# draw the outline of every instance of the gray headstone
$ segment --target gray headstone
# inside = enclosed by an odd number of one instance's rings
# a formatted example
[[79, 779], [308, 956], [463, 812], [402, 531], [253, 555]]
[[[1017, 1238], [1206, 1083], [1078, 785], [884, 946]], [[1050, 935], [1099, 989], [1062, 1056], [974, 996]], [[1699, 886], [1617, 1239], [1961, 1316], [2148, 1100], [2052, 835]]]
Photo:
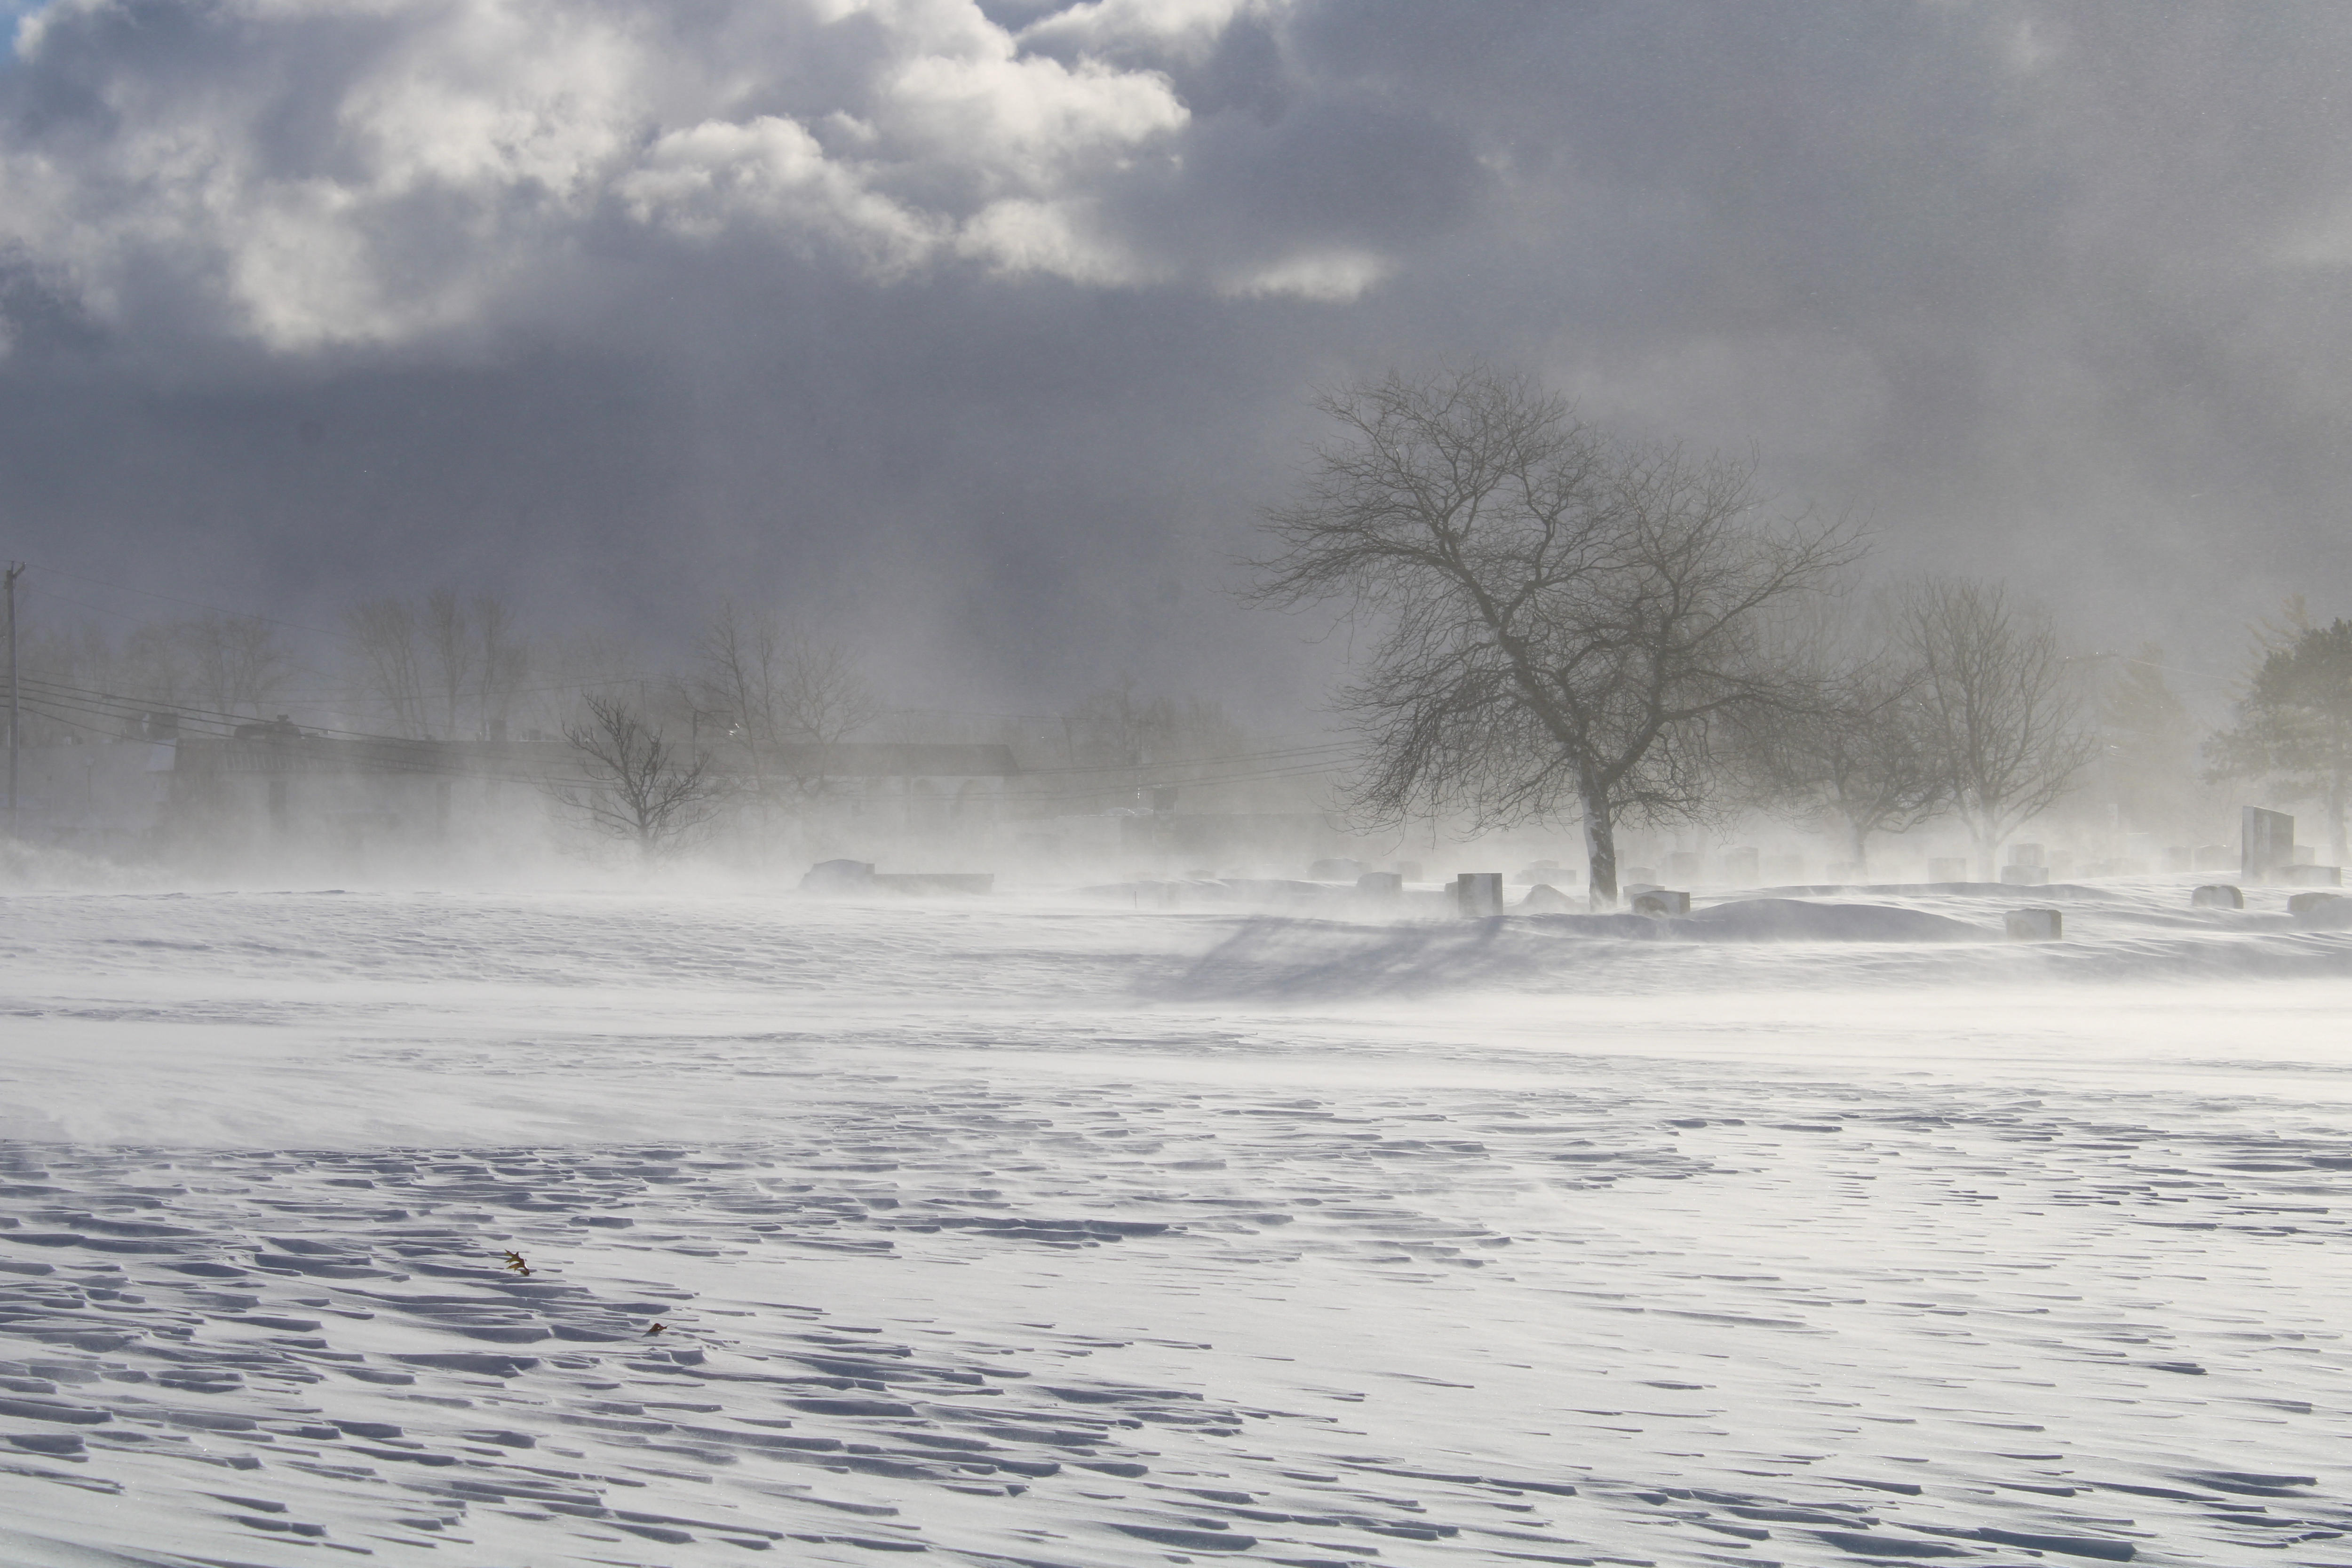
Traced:
[[1632, 910], [1634, 914], [1657, 918], [1685, 915], [1689, 912], [1689, 893], [1684, 889], [1651, 889], [1634, 895], [1632, 903]]
[[2242, 910], [2244, 906], [2242, 892], [2237, 886], [2226, 884], [2206, 884], [2194, 889], [2191, 901], [2193, 908], [2204, 908]]
[[1402, 893], [1403, 879], [1401, 874], [1394, 872], [1365, 872], [1356, 879], [1356, 889], [1359, 894], [1376, 897], [1397, 897]]
[[2293, 863], [2294, 819], [2291, 815], [2249, 806], [2242, 808], [2241, 873], [2247, 882], [2266, 882]]
[[2306, 887], [2336, 887], [2342, 885], [2342, 874], [2339, 867], [2307, 864], [2294, 864], [2281, 868], [2280, 879], [2289, 886]]
[[2047, 867], [2049, 862], [2044, 847], [2041, 843], [2027, 842], [2011, 845], [2007, 864], [2022, 867]]
[[2011, 941], [2046, 942], [2062, 940], [2063, 932], [2062, 913], [2054, 909], [2025, 909], [2008, 911], [2005, 918], [2006, 936]]
[[1476, 918], [1497, 915], [1503, 913], [1503, 875], [1497, 872], [1460, 874], [1454, 885], [1459, 912], [1465, 917]]
[[1527, 914], [1578, 912], [1581, 904], [1550, 884], [1539, 882], [1532, 886], [1516, 911]]
[[2306, 916], [2325, 914], [2352, 913], [2352, 899], [2341, 894], [2326, 892], [2303, 892], [2290, 895], [2287, 901], [2288, 912], [2294, 916]]
[[815, 864], [802, 879], [800, 885], [803, 889], [830, 891], [852, 890], [870, 887], [874, 877], [874, 863], [843, 859], [831, 859]]

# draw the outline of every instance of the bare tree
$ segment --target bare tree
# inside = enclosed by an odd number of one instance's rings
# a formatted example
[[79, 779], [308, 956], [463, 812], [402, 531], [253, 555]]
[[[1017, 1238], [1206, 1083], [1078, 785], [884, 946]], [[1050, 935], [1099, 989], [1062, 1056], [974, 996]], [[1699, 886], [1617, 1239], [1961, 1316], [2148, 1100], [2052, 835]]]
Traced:
[[1760, 716], [1761, 723], [1741, 726], [1740, 752], [1763, 800], [1833, 826], [1847, 843], [1859, 875], [1867, 876], [1869, 841], [1876, 835], [1905, 832], [1941, 815], [1949, 804], [1933, 733], [1919, 702], [1927, 671], [1893, 637], [1883, 608], [1859, 618], [1824, 613], [1801, 616], [1792, 628], [1804, 663], [1813, 667], [1811, 699]]
[[2041, 607], [2011, 605], [2002, 585], [1939, 576], [1911, 584], [1897, 595], [1896, 637], [1923, 671], [1919, 699], [1944, 790], [1972, 835], [1980, 877], [1992, 877], [1996, 853], [2008, 835], [2064, 795], [2096, 753], [2097, 741], [2085, 723], [2055, 626]]
[[700, 710], [725, 714], [730, 738], [742, 747], [758, 797], [767, 804], [821, 795], [829, 789], [829, 752], [880, 715], [880, 706], [847, 649], [803, 630], [786, 627], [772, 615], [747, 611], [731, 600], [722, 600], [706, 626], [687, 695]]
[[476, 595], [470, 611], [481, 675], [480, 698], [480, 732], [483, 740], [505, 739], [514, 701], [530, 668], [530, 649], [519, 633], [513, 608], [502, 598], [488, 593]]
[[781, 691], [782, 707], [780, 733], [787, 740], [804, 745], [829, 747], [841, 743], [880, 714], [880, 704], [855, 658], [845, 647], [803, 631], [788, 635], [782, 643]]
[[184, 662], [190, 693], [196, 704], [215, 715], [264, 717], [263, 709], [283, 689], [295, 670], [292, 657], [277, 640], [274, 626], [254, 617], [213, 614], [177, 625], [170, 632]]
[[436, 689], [444, 700], [444, 738], [455, 740], [460, 735], [459, 705], [474, 669], [478, 647], [463, 602], [454, 589], [443, 587], [427, 594], [421, 620]]
[[719, 716], [729, 738], [742, 750], [754, 789], [764, 802], [768, 795], [772, 763], [785, 710], [782, 639], [773, 616], [747, 613], [731, 598], [722, 599], [710, 616], [696, 651], [696, 670], [688, 684], [688, 697], [698, 708]]
[[1374, 628], [1366, 672], [1339, 694], [1370, 755], [1353, 793], [1358, 808], [1384, 822], [1463, 809], [1482, 825], [1581, 816], [1596, 905], [1617, 900], [1616, 824], [1631, 813], [1648, 821], [1696, 815], [1707, 806], [1719, 726], [1738, 713], [1754, 715], [1801, 700], [1801, 678], [1769, 657], [1772, 617], [1832, 587], [1860, 552], [1851, 530], [1799, 520], [1766, 522], [1750, 466], [1615, 441], [1575, 419], [1565, 402], [1525, 376], [1478, 366], [1413, 380], [1394, 375], [1319, 398], [1341, 434], [1317, 451], [1302, 498], [1266, 515], [1279, 551], [1259, 563], [1255, 601], [1282, 607], [1338, 599]]
[[358, 685], [362, 700], [373, 705], [393, 732], [411, 740], [430, 738], [417, 617], [406, 600], [389, 596], [358, 604], [347, 614], [346, 622]]
[[2189, 708], [2165, 680], [2165, 649], [2159, 645], [2144, 642], [2133, 655], [2123, 658], [2097, 703], [2097, 721], [2102, 738], [2102, 784], [2117, 807], [2121, 822], [2131, 829], [2185, 830], [2198, 789], [2197, 738]]
[[634, 842], [646, 858], [675, 847], [710, 820], [718, 805], [718, 783], [703, 752], [685, 755], [625, 702], [592, 695], [585, 700], [586, 718], [565, 726], [565, 737], [587, 776], [584, 784], [562, 783], [551, 787], [555, 797], [603, 835]]

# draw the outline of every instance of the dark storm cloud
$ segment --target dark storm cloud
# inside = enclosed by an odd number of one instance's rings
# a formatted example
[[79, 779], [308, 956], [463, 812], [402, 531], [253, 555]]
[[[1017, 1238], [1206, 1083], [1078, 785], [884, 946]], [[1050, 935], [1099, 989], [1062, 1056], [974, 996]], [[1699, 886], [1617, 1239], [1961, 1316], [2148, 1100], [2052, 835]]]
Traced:
[[1887, 560], [2011, 574], [2068, 607], [2090, 642], [2157, 635], [2217, 661], [2235, 657], [2238, 625], [2287, 590], [2352, 609], [2342, 517], [2352, 177], [2343, 75], [2352, 21], [2334, 7], [2155, 12], [2138, 6], [970, 5], [540, 5], [453, 0], [427, 6], [59, 5], [41, 14], [0, 82], [0, 544], [39, 562], [314, 619], [362, 592], [479, 580], [657, 636], [719, 591], [753, 594], [900, 639], [908, 696], [1057, 698], [1108, 673], [1303, 700], [1291, 626], [1251, 618], [1221, 595], [1252, 514], [1290, 472], [1312, 384], [1392, 363], [1480, 353], [1537, 365], [1612, 424], [1756, 450], [1783, 492], [1873, 517]]

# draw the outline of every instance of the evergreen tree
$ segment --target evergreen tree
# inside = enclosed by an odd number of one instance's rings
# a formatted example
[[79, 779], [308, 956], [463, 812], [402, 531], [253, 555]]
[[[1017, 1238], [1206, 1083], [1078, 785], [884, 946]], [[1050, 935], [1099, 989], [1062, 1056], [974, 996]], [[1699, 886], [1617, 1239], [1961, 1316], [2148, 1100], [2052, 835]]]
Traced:
[[2332, 858], [2339, 865], [2347, 858], [2347, 807], [2352, 801], [2352, 622], [2340, 618], [2326, 627], [2304, 627], [2289, 643], [2268, 649], [2254, 670], [2245, 696], [2235, 705], [2236, 724], [2209, 740], [2205, 748], [2211, 777], [2266, 778], [2287, 797], [2316, 799], [2327, 824]]

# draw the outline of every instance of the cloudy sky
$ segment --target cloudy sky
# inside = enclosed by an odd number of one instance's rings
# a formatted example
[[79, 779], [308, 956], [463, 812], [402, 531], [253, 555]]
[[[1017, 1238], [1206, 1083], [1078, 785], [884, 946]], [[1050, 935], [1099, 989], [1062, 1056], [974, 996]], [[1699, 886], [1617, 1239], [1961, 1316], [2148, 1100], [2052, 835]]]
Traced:
[[[1384, 4], [1365, 0], [61, 0], [20, 10], [0, 102], [0, 551], [82, 576], [322, 624], [355, 595], [456, 583], [660, 639], [721, 592], [772, 601], [877, 644], [904, 700], [1053, 702], [1117, 672], [1271, 710], [1309, 700], [1318, 674], [1296, 626], [1234, 605], [1233, 559], [1297, 464], [1313, 388], [1394, 364], [1485, 355], [1541, 371], [1605, 425], [1756, 452], [1781, 494], [1872, 520], [1886, 571], [1937, 565], [2006, 576], [2058, 605], [2094, 647], [2160, 637], [2186, 668], [2233, 667], [2248, 619], [2298, 591], [2322, 614], [2351, 614], [2352, 6]], [[54, 587], [117, 615], [172, 606], [52, 576]]]

